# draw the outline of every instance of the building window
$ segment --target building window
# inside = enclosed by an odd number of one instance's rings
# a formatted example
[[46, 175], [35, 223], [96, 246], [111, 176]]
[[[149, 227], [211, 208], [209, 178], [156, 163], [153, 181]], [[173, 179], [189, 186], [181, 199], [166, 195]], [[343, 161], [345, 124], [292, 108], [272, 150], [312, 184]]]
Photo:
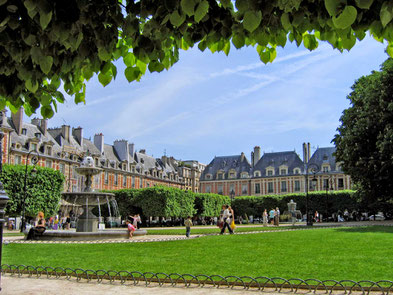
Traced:
[[32, 143], [31, 146], [31, 150], [37, 151], [37, 144], [36, 143]]
[[255, 194], [260, 194], [260, 185], [261, 184], [257, 183], [255, 185]]
[[221, 184], [219, 185], [218, 186], [218, 194], [221, 194], [222, 196], [223, 192], [223, 185]]
[[300, 169], [299, 168], [295, 168], [294, 170], [294, 174], [300, 174]]
[[131, 184], [132, 188], [135, 188], [135, 176], [132, 176], [132, 183]]
[[243, 195], [247, 195], [248, 191], [247, 184], [242, 184], [242, 193]]
[[211, 174], [207, 174], [206, 177], [207, 180], [210, 180], [211, 178]]
[[223, 173], [218, 173], [217, 176], [218, 179], [221, 180], [223, 179]]
[[127, 176], [125, 175], [123, 175], [123, 187], [126, 187], [127, 185]]
[[114, 175], [114, 185], [118, 185], [118, 175], [116, 172]]
[[328, 191], [329, 187], [329, 180], [328, 179], [324, 179], [323, 182], [324, 184], [323, 185], [324, 189], [327, 189]]
[[287, 170], [285, 169], [280, 169], [280, 175], [286, 175], [287, 174]]
[[314, 189], [315, 188], [314, 183], [312, 180], [309, 180], [309, 189]]
[[63, 174], [65, 174], [65, 164], [64, 163], [60, 163], [59, 166], [59, 171]]
[[229, 190], [231, 194], [231, 192], [235, 193], [235, 188], [234, 184], [230, 184], [230, 189]]
[[52, 147], [47, 147], [47, 154], [51, 156], [52, 154]]
[[344, 179], [343, 178], [339, 178], [338, 181], [338, 188], [341, 189], [344, 187]]
[[104, 179], [104, 183], [107, 184], [108, 184], [109, 180], [109, 176], [107, 171], [105, 171]]
[[295, 180], [294, 185], [294, 189], [296, 192], [300, 191], [300, 181], [299, 180]]
[[42, 138], [41, 137], [41, 133], [35, 133], [35, 137], [38, 139]]
[[208, 185], [206, 187], [206, 193], [211, 193], [211, 187], [212, 186]]
[[22, 159], [20, 155], [15, 155], [14, 158], [14, 164], [16, 165], [20, 165], [22, 161]]
[[142, 177], [140, 177], [140, 181], [139, 186], [141, 188], [143, 188], [143, 181]]
[[330, 172], [329, 171], [329, 167], [327, 166], [323, 166], [322, 168], [324, 173]]
[[77, 166], [72, 166], [72, 177], [73, 179], [77, 179], [77, 174], [76, 170]]
[[287, 192], [287, 182], [286, 181], [282, 181], [281, 184], [281, 191], [283, 192]]
[[261, 172], [259, 171], [255, 171], [254, 173], [254, 177], [260, 177], [261, 176]]
[[236, 173], [235, 172], [231, 172], [229, 175], [229, 178], [234, 179], [232, 178], [236, 178]]
[[267, 172], [267, 176], [273, 176], [273, 170], [268, 170]]
[[21, 134], [23, 135], [27, 135], [27, 129], [26, 128], [22, 128], [22, 130]]
[[248, 178], [248, 174], [249, 173], [245, 172], [241, 174], [241, 178]]
[[268, 182], [268, 193], [273, 193], [274, 189], [273, 188], [273, 182]]

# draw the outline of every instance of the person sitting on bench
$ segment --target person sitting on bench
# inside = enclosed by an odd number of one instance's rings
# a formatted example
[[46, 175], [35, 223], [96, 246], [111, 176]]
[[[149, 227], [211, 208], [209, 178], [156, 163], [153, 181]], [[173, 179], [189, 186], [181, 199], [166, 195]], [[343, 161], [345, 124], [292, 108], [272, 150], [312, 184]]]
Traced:
[[28, 240], [32, 240], [36, 238], [37, 236], [41, 236], [45, 231], [46, 230], [45, 223], [44, 213], [43, 212], [39, 212], [37, 217], [38, 219], [37, 225], [34, 227], [30, 228], [29, 232], [26, 239]]

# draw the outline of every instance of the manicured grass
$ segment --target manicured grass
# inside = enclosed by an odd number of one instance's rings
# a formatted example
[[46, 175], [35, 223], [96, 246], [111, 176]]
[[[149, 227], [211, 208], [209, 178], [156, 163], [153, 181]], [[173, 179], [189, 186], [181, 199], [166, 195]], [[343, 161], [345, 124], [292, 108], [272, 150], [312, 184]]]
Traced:
[[68, 267], [72, 268], [116, 270], [131, 270], [172, 273], [211, 274], [247, 276], [270, 276], [268, 277], [332, 279], [372, 280], [393, 279], [393, 227], [373, 226], [375, 227], [322, 229], [242, 235], [209, 236], [196, 239], [178, 241], [122, 244], [13, 244], [5, 245], [3, 249], [3, 263], [39, 266]]
[[24, 234], [19, 232], [9, 232], [7, 233], [3, 233], [4, 238], [5, 237], [16, 236], [24, 236]]
[[[145, 228], [147, 231], [148, 235], [184, 235], [185, 233], [185, 227], [181, 227], [183, 228], [175, 228], [157, 229], [153, 229]], [[281, 227], [243, 227], [237, 226], [235, 230], [235, 232], [247, 232], [264, 231], [279, 230], [283, 230], [293, 228], [300, 228], [298, 227], [293, 227], [289, 226]], [[192, 235], [199, 234], [216, 234], [220, 233], [220, 229], [218, 227], [214, 228], [191, 228], [191, 233]]]

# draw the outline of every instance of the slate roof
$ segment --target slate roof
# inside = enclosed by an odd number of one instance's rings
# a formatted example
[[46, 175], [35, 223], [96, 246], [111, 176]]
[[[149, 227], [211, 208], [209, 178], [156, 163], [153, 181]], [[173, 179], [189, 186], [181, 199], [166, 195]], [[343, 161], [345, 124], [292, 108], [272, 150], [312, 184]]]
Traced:
[[[203, 172], [201, 176], [201, 180], [216, 180], [217, 172], [221, 170], [225, 173], [225, 179], [229, 179], [228, 174], [230, 170], [234, 169], [237, 174], [237, 178], [240, 178], [240, 172], [246, 172], [250, 174], [251, 170], [251, 166], [247, 158], [243, 155], [226, 156], [215, 157], [206, 167]], [[206, 174], [212, 174], [212, 179], [206, 179]]]
[[320, 168], [320, 170], [322, 170], [321, 168], [323, 164], [329, 164], [330, 166], [330, 171], [335, 172], [333, 171], [337, 171], [336, 168], [336, 159], [333, 153], [335, 153], [336, 149], [335, 147], [324, 147], [322, 148], [318, 148], [314, 153], [310, 159], [309, 161], [310, 165], [312, 163], [317, 164]]
[[302, 161], [298, 155], [293, 151], [285, 151], [283, 152], [265, 153], [253, 168], [253, 172], [257, 170], [261, 172], [262, 177], [266, 176], [266, 168], [270, 166], [274, 168], [275, 172], [274, 175], [280, 175], [279, 167], [283, 165], [288, 167], [288, 175], [293, 175], [293, 170], [298, 167], [302, 173], [304, 170], [303, 166], [304, 166]]

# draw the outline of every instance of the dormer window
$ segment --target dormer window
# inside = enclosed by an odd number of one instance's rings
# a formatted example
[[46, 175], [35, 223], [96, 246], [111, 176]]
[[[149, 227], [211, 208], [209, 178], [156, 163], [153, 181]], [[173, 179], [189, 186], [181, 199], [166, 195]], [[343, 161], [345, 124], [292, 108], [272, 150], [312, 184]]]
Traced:
[[224, 179], [224, 173], [217, 173], [217, 179], [222, 180]]
[[27, 135], [27, 129], [26, 128], [22, 128], [21, 134], [23, 135]]
[[48, 145], [47, 149], [47, 153], [50, 157], [52, 154], [52, 147], [49, 147]]
[[35, 137], [38, 139], [41, 139], [41, 133], [35, 133]]
[[287, 174], [287, 170], [285, 169], [280, 169], [280, 175], [286, 175]]
[[248, 178], [248, 173], [247, 172], [243, 172], [242, 174], [241, 172], [241, 178]]
[[207, 174], [206, 177], [207, 180], [211, 180], [212, 179], [212, 175], [211, 174]]
[[300, 169], [299, 168], [295, 168], [293, 171], [294, 174], [300, 174]]
[[329, 172], [329, 166], [327, 165], [323, 165], [322, 167], [322, 171], [325, 173]]
[[269, 176], [273, 176], [274, 174], [274, 168], [267, 168], [266, 171], [266, 175]]
[[254, 171], [254, 177], [260, 177], [261, 176], [261, 172], [257, 170], [258, 171]]

